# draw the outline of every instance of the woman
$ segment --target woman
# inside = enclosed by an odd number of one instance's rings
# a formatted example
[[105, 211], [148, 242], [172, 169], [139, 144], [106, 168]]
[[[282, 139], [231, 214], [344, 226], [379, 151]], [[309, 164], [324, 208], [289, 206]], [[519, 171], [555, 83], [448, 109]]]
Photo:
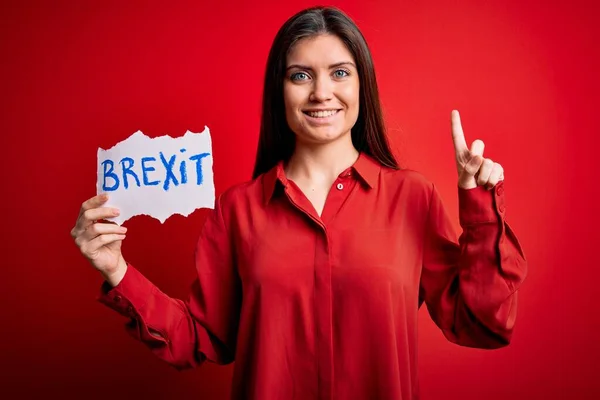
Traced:
[[334, 8], [311, 8], [291, 17], [278, 32], [269, 55], [265, 79], [261, 132], [253, 180], [233, 187], [220, 196], [206, 221], [197, 244], [196, 263], [198, 275], [187, 302], [168, 297], [123, 259], [120, 249], [126, 228], [96, 221], [116, 215], [118, 211], [102, 206], [107, 196], [97, 196], [85, 202], [72, 233], [79, 248], [105, 279], [100, 301], [131, 319], [126, 329], [161, 358], [177, 368], [193, 367], [207, 361], [223, 364], [235, 361], [232, 398], [267, 399], [413, 399], [418, 397], [417, 358], [417, 312], [424, 301], [432, 317], [450, 341], [467, 347], [496, 348], [509, 344], [516, 313], [516, 292], [526, 274], [526, 261], [516, 237], [505, 220], [502, 166], [483, 157], [483, 142], [475, 141], [469, 151], [456, 112], [451, 116], [458, 171], [459, 213], [463, 233], [458, 241], [435, 187], [417, 172], [399, 169], [386, 141], [372, 59], [362, 34], [348, 17]]

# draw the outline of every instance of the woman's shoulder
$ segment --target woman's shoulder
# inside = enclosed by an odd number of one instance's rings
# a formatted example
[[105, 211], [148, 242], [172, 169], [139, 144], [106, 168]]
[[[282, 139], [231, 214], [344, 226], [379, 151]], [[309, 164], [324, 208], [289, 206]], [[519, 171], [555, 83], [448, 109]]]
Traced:
[[429, 208], [430, 202], [435, 189], [433, 184], [422, 172], [412, 169], [405, 168], [396, 170], [388, 168], [382, 168], [380, 180], [382, 187], [378, 192], [382, 194], [390, 200], [390, 204], [396, 204], [400, 203], [409, 208], [416, 213], [426, 213]]
[[214, 212], [219, 213], [228, 225], [242, 210], [251, 210], [255, 208], [257, 204], [258, 192], [258, 182], [255, 180], [249, 180], [240, 183], [234, 184], [228, 187], [219, 194], [218, 191], [215, 197], [215, 201]]
[[232, 185], [227, 188], [218, 196], [220, 204], [224, 207], [229, 207], [238, 204], [242, 201], [247, 202], [260, 201], [263, 194], [262, 176], [251, 180], [248, 180], [238, 183]]
[[430, 192], [433, 186], [432, 182], [422, 173], [416, 170], [408, 168], [394, 169], [386, 167], [382, 167], [381, 172], [381, 183], [389, 187], [396, 187], [399, 189], [409, 189]]

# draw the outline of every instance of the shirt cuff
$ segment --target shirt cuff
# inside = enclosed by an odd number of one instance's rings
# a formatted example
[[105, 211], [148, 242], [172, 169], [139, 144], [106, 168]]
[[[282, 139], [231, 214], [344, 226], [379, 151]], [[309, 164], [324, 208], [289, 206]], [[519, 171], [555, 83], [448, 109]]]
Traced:
[[492, 190], [487, 190], [482, 185], [472, 189], [463, 189], [459, 187], [459, 218], [461, 226], [465, 227], [470, 225], [494, 222], [504, 218], [505, 212], [504, 181], [499, 181]]
[[100, 294], [96, 297], [99, 302], [127, 317], [136, 318], [139, 314], [146, 304], [147, 300], [154, 292], [155, 286], [137, 270], [131, 264], [127, 264], [128, 268], [124, 276], [118, 285], [112, 288], [106, 281], [101, 285]]

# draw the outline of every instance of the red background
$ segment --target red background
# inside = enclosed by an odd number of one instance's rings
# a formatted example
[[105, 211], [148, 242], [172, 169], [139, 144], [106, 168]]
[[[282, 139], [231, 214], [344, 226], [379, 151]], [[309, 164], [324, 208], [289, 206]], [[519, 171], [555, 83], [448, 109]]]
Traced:
[[[94, 301], [101, 279], [78, 252], [69, 235], [81, 202], [95, 194], [96, 150], [112, 146], [139, 129], [151, 136], [180, 135], [189, 129], [198, 133], [208, 124], [213, 136], [216, 193], [251, 176], [257, 139], [263, 71], [270, 42], [285, 19], [314, 2], [191, 1], [172, 5], [110, 1], [35, 2], [3, 3], [0, 10], [2, 177], [2, 264], [0, 345], [2, 398], [32, 398], [59, 394], [71, 398], [226, 399], [233, 367], [209, 365], [180, 373], [165, 364], [123, 332], [124, 319]], [[360, 1], [337, 2], [360, 26], [372, 49], [392, 144], [404, 166], [417, 169], [437, 184], [457, 222], [456, 176], [449, 122], [451, 108], [460, 109], [467, 140], [484, 139], [487, 155], [505, 166], [508, 219], [520, 238], [529, 261], [529, 277], [520, 292], [520, 309], [512, 345], [492, 352], [448, 344], [423, 308], [420, 315], [420, 371], [423, 399], [586, 399], [600, 396], [597, 368], [600, 320], [597, 297], [600, 274], [597, 148], [598, 124], [594, 115], [599, 103], [598, 11], [593, 2], [571, 1], [524, 5], [521, 1]], [[163, 224], [146, 216], [128, 220], [129, 234], [123, 248], [125, 256], [170, 296], [184, 297], [194, 276], [193, 249], [207, 210], [199, 210], [187, 218], [173, 216]]]

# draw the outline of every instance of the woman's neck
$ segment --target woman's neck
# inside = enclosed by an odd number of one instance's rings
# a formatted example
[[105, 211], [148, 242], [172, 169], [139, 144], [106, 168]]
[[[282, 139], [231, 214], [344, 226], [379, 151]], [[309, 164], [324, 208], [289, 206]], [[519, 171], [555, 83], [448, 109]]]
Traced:
[[285, 168], [286, 177], [291, 180], [296, 181], [312, 182], [314, 184], [328, 186], [346, 169], [355, 163], [360, 153], [353, 146], [350, 134], [348, 134], [336, 141], [325, 144], [309, 144], [297, 142], [294, 152], [291, 157]]

